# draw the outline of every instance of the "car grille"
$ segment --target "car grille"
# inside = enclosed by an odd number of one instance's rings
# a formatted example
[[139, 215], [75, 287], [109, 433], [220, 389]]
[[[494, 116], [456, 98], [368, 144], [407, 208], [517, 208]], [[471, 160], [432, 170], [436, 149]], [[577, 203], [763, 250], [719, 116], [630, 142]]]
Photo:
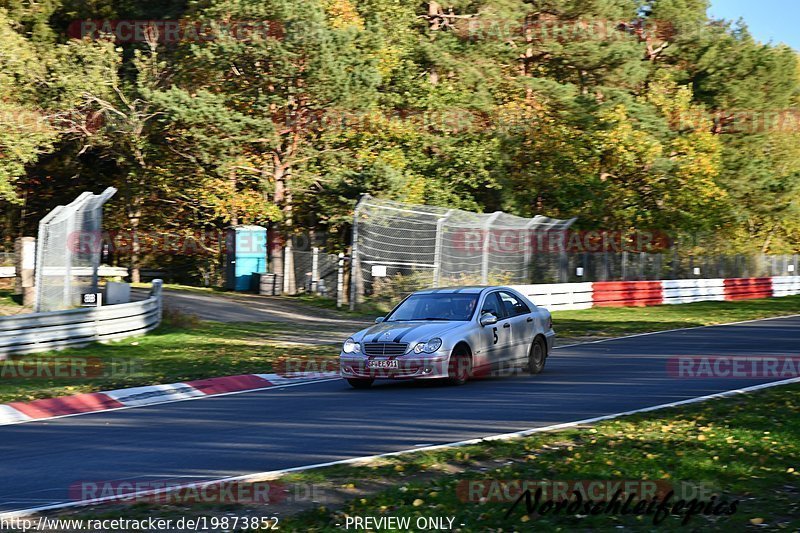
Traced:
[[372, 356], [394, 356], [403, 355], [406, 351], [408, 347], [408, 343], [392, 343], [370, 342], [364, 344], [364, 354]]

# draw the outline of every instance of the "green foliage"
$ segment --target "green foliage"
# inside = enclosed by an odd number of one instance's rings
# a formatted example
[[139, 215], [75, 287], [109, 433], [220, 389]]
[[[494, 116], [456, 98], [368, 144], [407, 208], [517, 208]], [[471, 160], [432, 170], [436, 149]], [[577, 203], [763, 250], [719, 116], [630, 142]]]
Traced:
[[[33, 230], [36, 217], [22, 218], [28, 208], [9, 205], [31, 190], [33, 211], [46, 211], [75, 186], [118, 185], [125, 193], [115, 200], [126, 208], [110, 218], [114, 224], [183, 228], [218, 228], [233, 223], [281, 223], [280, 232], [326, 232], [332, 250], [346, 247], [353, 207], [360, 194], [481, 211], [505, 210], [518, 215], [577, 216], [583, 228], [623, 229], [649, 227], [676, 234], [698, 233], [715, 236], [706, 243], [743, 252], [797, 252], [800, 229], [800, 148], [798, 128], [752, 127], [728, 134], [744, 115], [782, 111], [796, 120], [800, 96], [800, 69], [796, 50], [757, 43], [743, 25], [707, 19], [708, 0], [458, 0], [448, 4], [396, 2], [392, 0], [211, 0], [200, 2], [131, 2], [126, 0], [22, 2], [0, 0], [0, 36], [5, 44], [0, 54], [0, 196], [6, 203], [4, 226]], [[185, 40], [177, 44], [89, 42], [64, 38], [64, 28], [72, 19], [99, 18], [182, 19], [189, 27], [196, 21], [269, 21], [274, 31], [245, 38], [224, 31], [211, 41]]]
[[[80, 109], [85, 91], [91, 87], [102, 87], [108, 71], [110, 50], [106, 45], [80, 42], [43, 46], [19, 33], [27, 26], [11, 18], [6, 10], [0, 8], [0, 40], [3, 44], [0, 54], [0, 202], [19, 202], [14, 183], [26, 174], [27, 167], [37, 161], [40, 156], [52, 150], [57, 140], [69, 134], [75, 125], [73, 121], [81, 116]], [[41, 27], [42, 20], [27, 17], [31, 13], [15, 3], [16, 12], [25, 14], [23, 21], [32, 22], [34, 38], [39, 35], [35, 29]]]

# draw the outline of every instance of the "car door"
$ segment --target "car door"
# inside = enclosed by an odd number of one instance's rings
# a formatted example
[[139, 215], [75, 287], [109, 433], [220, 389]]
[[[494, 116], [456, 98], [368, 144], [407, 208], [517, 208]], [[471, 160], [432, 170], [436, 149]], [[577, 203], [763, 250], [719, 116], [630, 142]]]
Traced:
[[480, 316], [489, 312], [498, 318], [498, 323], [482, 327], [483, 346], [484, 356], [482, 363], [494, 368], [499, 368], [504, 361], [508, 361], [511, 356], [510, 352], [512, 343], [512, 328], [496, 290], [487, 294], [482, 303]]
[[498, 293], [508, 322], [510, 322], [513, 339], [512, 343], [509, 349], [512, 359], [516, 361], [527, 361], [528, 353], [534, 337], [536, 324], [529, 307], [522, 298], [508, 291], [501, 291]]

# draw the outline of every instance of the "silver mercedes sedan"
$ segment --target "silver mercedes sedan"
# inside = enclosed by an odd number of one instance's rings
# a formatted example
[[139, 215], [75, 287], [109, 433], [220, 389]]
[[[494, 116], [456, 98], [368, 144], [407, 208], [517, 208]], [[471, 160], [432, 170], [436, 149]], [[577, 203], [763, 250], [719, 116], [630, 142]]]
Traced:
[[456, 385], [464, 384], [471, 377], [487, 375], [510, 369], [524, 368], [534, 375], [540, 373], [552, 348], [555, 336], [550, 312], [535, 305], [517, 291], [507, 287], [454, 287], [421, 290], [408, 296], [387, 315], [376, 319], [376, 325], [357, 332], [345, 341], [340, 354], [340, 373], [355, 388], [369, 388], [376, 379], [444, 379]]

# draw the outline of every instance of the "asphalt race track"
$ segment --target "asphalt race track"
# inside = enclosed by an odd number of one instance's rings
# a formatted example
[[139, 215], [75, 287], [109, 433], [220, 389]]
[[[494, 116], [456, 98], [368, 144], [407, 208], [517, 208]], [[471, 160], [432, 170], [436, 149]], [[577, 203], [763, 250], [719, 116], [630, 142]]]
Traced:
[[622, 412], [773, 381], [781, 378], [742, 379], [724, 378], [676, 378], [667, 371], [667, 361], [674, 356], [796, 356], [800, 347], [800, 316], [733, 325], [677, 331], [556, 349], [542, 375], [492, 378], [471, 382], [462, 387], [413, 383], [383, 383], [370, 390], [353, 390], [342, 380], [118, 411], [0, 427], [0, 454], [3, 458], [0, 477], [0, 510], [8, 511], [70, 501], [69, 487], [85, 481], [180, 479], [188, 482], [248, 474], [468, 439]]

